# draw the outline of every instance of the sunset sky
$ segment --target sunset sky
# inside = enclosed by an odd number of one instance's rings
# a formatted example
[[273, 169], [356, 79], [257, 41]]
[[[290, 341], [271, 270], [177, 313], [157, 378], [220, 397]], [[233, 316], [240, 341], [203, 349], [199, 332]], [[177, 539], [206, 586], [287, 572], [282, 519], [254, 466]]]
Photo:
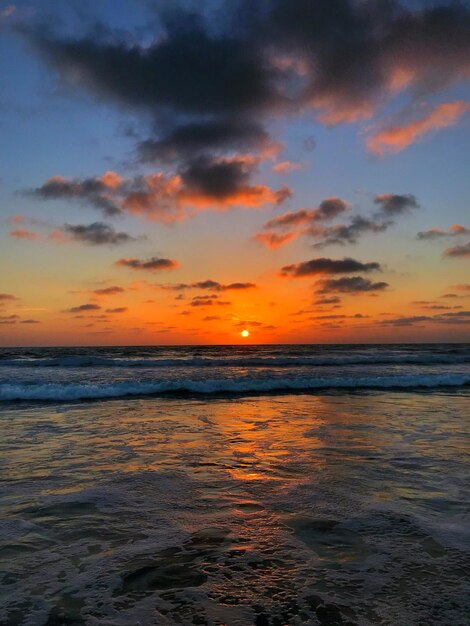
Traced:
[[0, 346], [392, 342], [409, 341], [470, 341], [470, 5], [464, 2], [345, 0], [159, 0], [32, 0], [0, 4], [0, 265]]

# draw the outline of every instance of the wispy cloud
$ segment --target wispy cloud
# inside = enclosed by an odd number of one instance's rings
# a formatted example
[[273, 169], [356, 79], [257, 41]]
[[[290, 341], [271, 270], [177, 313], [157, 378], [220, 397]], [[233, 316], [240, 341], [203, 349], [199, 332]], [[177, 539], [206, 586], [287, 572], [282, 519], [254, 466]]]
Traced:
[[367, 139], [366, 144], [369, 151], [377, 155], [382, 156], [386, 154], [392, 154], [400, 152], [410, 145], [418, 141], [429, 133], [444, 129], [456, 124], [463, 115], [470, 110], [470, 104], [464, 101], [461, 100], [440, 104], [434, 107], [428, 114], [417, 119], [411, 120], [401, 125], [395, 125], [389, 126], [375, 133]]

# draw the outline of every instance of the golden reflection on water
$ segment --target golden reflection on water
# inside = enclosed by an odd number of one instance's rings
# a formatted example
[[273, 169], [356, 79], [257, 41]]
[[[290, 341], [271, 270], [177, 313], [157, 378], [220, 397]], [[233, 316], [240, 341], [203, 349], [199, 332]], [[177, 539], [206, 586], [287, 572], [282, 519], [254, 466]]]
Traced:
[[[174, 623], [189, 623], [186, 615], [205, 615], [208, 624], [253, 624], [253, 607], [261, 603], [267, 615], [288, 615], [281, 624], [317, 623], [321, 611], [310, 597], [338, 596], [345, 617], [362, 616], [364, 625], [381, 623], [375, 608], [395, 593], [400, 606], [409, 591], [401, 586], [403, 563], [416, 562], [438, 554], [449, 573], [455, 560], [440, 543], [408, 519], [431, 511], [431, 520], [453, 513], [460, 515], [462, 504], [442, 479], [451, 463], [454, 484], [463, 479], [461, 467], [455, 467], [455, 458], [463, 458], [465, 435], [462, 419], [468, 397], [415, 394], [376, 394], [363, 395], [284, 396], [235, 399], [191, 400], [136, 399], [83, 404], [56, 410], [47, 407], [11, 411], [1, 444], [6, 511], [21, 531], [21, 524], [34, 524], [34, 533], [27, 531], [8, 543], [8, 560], [0, 563], [15, 572], [20, 583], [19, 597], [34, 597], [41, 579], [42, 597], [53, 603], [66, 583], [73, 589], [76, 568], [94, 583], [79, 591], [91, 607], [103, 606], [104, 614], [125, 614], [134, 624], [141, 600], [152, 597], [152, 611], [170, 611]], [[375, 593], [377, 561], [388, 572], [387, 586]], [[429, 569], [424, 586], [440, 584], [440, 578]], [[410, 583], [414, 595], [422, 593], [419, 580]], [[59, 564], [40, 577], [50, 559]], [[179, 594], [192, 592], [191, 601], [182, 602]], [[384, 549], [384, 527], [390, 536]], [[405, 624], [397, 614], [394, 624]]]

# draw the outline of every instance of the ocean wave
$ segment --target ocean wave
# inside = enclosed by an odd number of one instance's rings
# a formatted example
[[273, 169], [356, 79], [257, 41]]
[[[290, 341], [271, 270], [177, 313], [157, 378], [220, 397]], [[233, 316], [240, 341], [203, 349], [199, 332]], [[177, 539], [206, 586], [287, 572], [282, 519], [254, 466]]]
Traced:
[[85, 368], [89, 367], [124, 368], [214, 367], [251, 367], [255, 368], [272, 367], [284, 368], [293, 367], [361, 365], [454, 365], [470, 363], [470, 354], [448, 354], [390, 355], [363, 355], [327, 357], [317, 356], [267, 357], [201, 358], [161, 359], [132, 359], [74, 355], [61, 357], [29, 359], [21, 358], [0, 360], [0, 366], [19, 367], [42, 367]]
[[71, 401], [153, 395], [201, 395], [232, 394], [241, 395], [283, 393], [335, 389], [353, 390], [410, 389], [425, 388], [430, 389], [444, 387], [461, 387], [470, 385], [470, 373], [468, 374], [439, 374], [435, 375], [423, 374], [397, 376], [317, 378], [302, 377], [287, 379], [263, 378], [249, 378], [227, 379], [136, 382], [129, 381], [106, 384], [58, 384], [54, 383], [6, 384], [0, 384], [0, 401], [6, 402], [19, 401]]

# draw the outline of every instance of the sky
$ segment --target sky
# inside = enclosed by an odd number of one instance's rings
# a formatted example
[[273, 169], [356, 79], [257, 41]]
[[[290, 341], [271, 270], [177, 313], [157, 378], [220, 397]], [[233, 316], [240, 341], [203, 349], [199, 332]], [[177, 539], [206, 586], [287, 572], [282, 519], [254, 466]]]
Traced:
[[419, 342], [470, 341], [470, 88], [470, 6], [469, 2], [369, 0], [79, 0], [0, 1], [0, 346]]

